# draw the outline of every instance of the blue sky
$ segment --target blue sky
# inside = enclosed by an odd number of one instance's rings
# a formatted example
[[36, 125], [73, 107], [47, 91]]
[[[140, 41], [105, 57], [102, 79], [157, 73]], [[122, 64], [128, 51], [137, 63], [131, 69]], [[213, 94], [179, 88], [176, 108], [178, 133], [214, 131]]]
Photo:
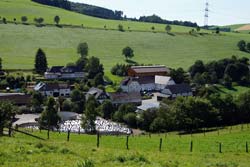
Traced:
[[[138, 17], [143, 15], [147, 15], [156, 14], [160, 16], [165, 19], [172, 20], [186, 20], [196, 22], [200, 25], [204, 25], [204, 16], [205, 0], [69, 0], [76, 2], [81, 2], [100, 6], [115, 10], [122, 10], [129, 17]], [[210, 6], [210, 12], [209, 25], [224, 25], [244, 23], [250, 23], [250, 9], [249, 11], [250, 4], [250, 0], [209, 0]]]

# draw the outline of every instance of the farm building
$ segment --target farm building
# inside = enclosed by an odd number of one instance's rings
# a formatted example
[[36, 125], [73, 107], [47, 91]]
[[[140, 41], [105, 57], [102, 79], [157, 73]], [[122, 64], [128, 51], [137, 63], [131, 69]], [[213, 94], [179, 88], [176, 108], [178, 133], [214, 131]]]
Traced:
[[167, 87], [163, 90], [162, 91], [161, 93], [170, 97], [171, 98], [175, 98], [179, 96], [193, 96], [192, 90], [190, 86], [187, 84], [174, 84], [176, 85], [171, 85], [165, 86]]
[[100, 103], [101, 103], [105, 100], [109, 98], [108, 94], [102, 90], [94, 87], [93, 87], [91, 88], [90, 88], [86, 95], [86, 99], [87, 99], [91, 96], [94, 96], [96, 100]]
[[74, 66], [70, 66], [66, 67], [62, 66], [54, 66], [49, 69], [44, 74], [45, 79], [72, 79], [83, 78], [85, 77], [85, 73], [80, 69]]
[[71, 92], [71, 89], [69, 85], [64, 83], [45, 83], [41, 82], [35, 86], [34, 89], [35, 91], [39, 91], [42, 95], [47, 96], [52, 96], [56, 97], [61, 96], [69, 96]]
[[9, 101], [16, 105], [20, 106], [25, 105], [29, 105], [31, 102], [31, 95], [29, 95], [21, 93], [0, 93], [0, 101]]
[[170, 68], [169, 70], [166, 66], [162, 65], [157, 65], [155, 66], [133, 66], [128, 69], [128, 76], [133, 77], [137, 77], [154, 76], [158, 75], [163, 76], [168, 76], [170, 73]]
[[150, 91], [155, 90], [155, 82], [154, 84], [155, 80], [154, 77], [148, 76], [150, 77], [129, 77], [122, 81], [121, 86], [121, 90], [122, 88], [123, 92], [135, 92], [146, 91]]
[[110, 98], [111, 102], [115, 105], [118, 105], [130, 103], [137, 105], [141, 105], [142, 101], [142, 97], [141, 97], [140, 93], [139, 93], [133, 92], [135, 93], [109, 93]]

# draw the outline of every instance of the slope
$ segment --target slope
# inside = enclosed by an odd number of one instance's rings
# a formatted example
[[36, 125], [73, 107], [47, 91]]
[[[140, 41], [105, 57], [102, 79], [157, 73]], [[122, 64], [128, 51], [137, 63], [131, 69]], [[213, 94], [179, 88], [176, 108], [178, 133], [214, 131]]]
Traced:
[[[156, 31], [165, 31], [165, 25], [161, 24], [151, 23], [142, 23], [130, 21], [107, 20], [84, 15], [78, 13], [72, 12], [62, 9], [35, 3], [29, 0], [0, 0], [0, 16], [8, 19], [6, 20], [13, 21], [14, 18], [16, 18], [18, 22], [21, 22], [21, 16], [28, 16], [28, 22], [32, 24], [35, 17], [43, 17], [46, 24], [54, 24], [54, 16], [59, 15], [61, 19], [61, 24], [79, 25], [83, 25], [85, 27], [98, 28], [102, 28], [106, 25], [107, 29], [117, 29], [118, 24], [122, 24], [127, 31], [128, 28], [131, 30], [147, 31], [151, 31], [151, 27], [154, 26]], [[174, 32], [188, 32], [193, 28], [188, 27], [178, 26], [172, 26]]]
[[165, 33], [139, 32], [122, 32], [110, 30], [78, 29], [67, 28], [45, 27], [39, 28], [32, 25], [26, 26], [27, 25], [0, 24], [0, 54], [4, 61], [3, 64], [6, 69], [26, 69], [33, 68], [35, 54], [38, 48], [44, 49], [47, 54], [49, 65], [63, 65], [67, 63], [75, 61], [79, 57], [76, 52], [76, 48], [79, 42], [88, 42], [90, 50], [90, 56], [98, 56], [104, 64], [106, 71], [109, 71], [112, 66], [117, 63], [125, 63], [124, 58], [121, 53], [121, 50], [126, 46], [132, 47], [135, 51], [135, 56], [133, 60], [139, 63], [162, 64], [172, 67], [182, 67], [186, 69], [198, 59], [206, 61], [214, 60], [232, 56], [232, 55], [245, 56], [249, 56], [249, 53], [240, 52], [236, 45], [238, 41], [242, 39], [247, 40], [250, 36], [246, 34], [238, 34], [228, 33], [220, 35], [211, 34], [202, 36], [200, 35], [195, 36], [187, 34], [184, 34], [172, 36]]

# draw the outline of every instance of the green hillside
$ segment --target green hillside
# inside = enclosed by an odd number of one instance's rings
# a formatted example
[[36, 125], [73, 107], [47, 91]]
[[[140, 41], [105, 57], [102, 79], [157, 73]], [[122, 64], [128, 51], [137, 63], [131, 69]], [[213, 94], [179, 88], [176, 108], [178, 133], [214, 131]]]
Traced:
[[[129, 137], [129, 150], [126, 150], [126, 136], [102, 136], [100, 139], [100, 147], [96, 148], [96, 135], [85, 135], [71, 134], [69, 143], [66, 140], [68, 134], [53, 132], [50, 136], [50, 140], [40, 141], [31, 137], [23, 135], [19, 133], [15, 133], [15, 137], [10, 138], [4, 137], [0, 138], [0, 166], [5, 167], [25, 167], [29, 166], [58, 167], [80, 167], [76, 164], [91, 161], [95, 167], [108, 167], [112, 166], [119, 167], [125, 166], [136, 167], [140, 166], [147, 167], [192, 167], [196, 166], [203, 167], [249, 167], [249, 153], [246, 153], [246, 142], [249, 142], [249, 128], [245, 125], [242, 131], [240, 126], [234, 126], [230, 132], [230, 128], [209, 133], [204, 134], [194, 134], [193, 137], [186, 135], [179, 136], [173, 133], [166, 135], [165, 134], [148, 136], [148, 135]], [[42, 133], [34, 132], [31, 134], [46, 138], [46, 133], [44, 130]], [[159, 146], [160, 138], [163, 138], [162, 151], [159, 153]], [[193, 141], [193, 153], [190, 152], [190, 141]], [[222, 153], [219, 153], [219, 143], [223, 143], [221, 149]], [[82, 165], [80, 166], [83, 167], [87, 166]]]
[[187, 34], [177, 35], [173, 36], [162, 33], [136, 32], [127, 32], [111, 31], [87, 29], [77, 29], [49, 27], [38, 28], [32, 25], [28, 26], [22, 25], [7, 24], [7, 25], [0, 24], [0, 35], [1, 39], [0, 44], [0, 52], [4, 62], [4, 68], [11, 69], [28, 69], [33, 68], [34, 56], [38, 48], [41, 47], [47, 54], [49, 65], [61, 65], [75, 61], [78, 57], [76, 52], [76, 48], [79, 42], [88, 42], [90, 50], [90, 56], [99, 56], [107, 71], [116, 63], [126, 62], [121, 54], [121, 50], [126, 46], [131, 46], [135, 51], [135, 56], [133, 60], [142, 63], [164, 64], [171, 67], [183, 67], [187, 69], [195, 60], [199, 59], [207, 61], [229, 57], [233, 55], [244, 56], [249, 56], [249, 54], [238, 51], [236, 45], [239, 40], [243, 39], [247, 40], [250, 35], [238, 34], [210, 35], [194, 36]]
[[[128, 29], [129, 26], [131, 30], [151, 31], [151, 27], [154, 26], [156, 31], [165, 31], [165, 25], [161, 24], [151, 23], [141, 23], [129, 21], [125, 21], [109, 20], [92, 17], [72, 12], [62, 9], [35, 3], [30, 0], [0, 0], [0, 16], [8, 19], [6, 20], [13, 21], [14, 17], [21, 23], [21, 16], [28, 16], [28, 23], [33, 23], [33, 19], [36, 17], [44, 17], [45, 23], [50, 24], [54, 24], [54, 16], [59, 15], [61, 19], [61, 24], [82, 25], [82, 23], [85, 27], [100, 28], [104, 28], [104, 24], [109, 29], [117, 29], [118, 24], [122, 24], [124, 27], [124, 29]], [[192, 29], [187, 27], [179, 26], [173, 26], [173, 32], [187, 32]]]
[[[3, 59], [3, 65], [5, 69], [29, 69], [33, 68], [34, 60], [34, 56], [38, 48], [44, 49], [47, 55], [49, 65], [64, 65], [70, 62], [74, 62], [79, 56], [76, 52], [76, 48], [79, 42], [88, 42], [90, 50], [90, 56], [95, 56], [99, 57], [104, 65], [106, 73], [115, 63], [125, 63], [124, 58], [121, 54], [121, 50], [128, 45], [133, 48], [135, 52], [135, 56], [133, 60], [139, 63], [152, 64], [164, 64], [170, 67], [182, 67], [186, 69], [198, 59], [208, 61], [229, 57], [233, 55], [242, 56], [249, 56], [249, 54], [239, 51], [236, 45], [239, 40], [243, 39], [247, 41], [250, 38], [248, 34], [223, 33], [220, 35], [213, 34], [209, 31], [202, 31], [208, 33], [201, 35], [197, 34], [193, 35], [189, 35], [190, 27], [172, 26], [173, 35], [168, 35], [167, 33], [163, 33], [165, 25], [160, 24], [126, 21], [108, 20], [91, 17], [76, 13], [57, 8], [42, 5], [34, 3], [29, 0], [4, 0], [0, 2], [0, 16], [5, 17], [9, 20], [13, 20], [13, 18], [17, 18], [17, 22], [20, 22], [21, 16], [27, 16], [31, 24], [34, 17], [43, 17], [45, 20], [45, 24], [52, 23], [55, 15], [61, 16], [61, 24], [83, 25], [91, 28], [84, 29], [80, 28], [58, 28], [54, 26], [47, 26], [40, 28], [33, 25], [11, 24], [0, 24], [0, 55]], [[117, 25], [121, 23], [125, 28], [130, 27], [131, 31], [120, 32], [116, 30], [101, 30], [105, 24], [110, 29], [117, 29]], [[153, 25], [157, 31], [163, 31], [154, 33], [150, 29]]]

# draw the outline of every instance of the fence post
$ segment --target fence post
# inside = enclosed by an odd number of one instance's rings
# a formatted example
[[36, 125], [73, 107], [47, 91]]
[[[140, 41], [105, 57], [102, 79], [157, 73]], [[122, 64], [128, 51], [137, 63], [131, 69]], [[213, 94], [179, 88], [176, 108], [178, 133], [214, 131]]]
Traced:
[[219, 146], [219, 153], [222, 153], [222, 143], [220, 141]]
[[162, 148], [162, 138], [160, 138], [160, 139], [159, 151], [161, 152]]
[[127, 134], [126, 141], [126, 147], [128, 151], [129, 149], [129, 136]]
[[67, 141], [69, 141], [70, 137], [70, 130], [68, 130], [67, 137]]
[[99, 148], [99, 140], [100, 136], [99, 132], [97, 132], [97, 148]]
[[80, 128], [79, 126], [78, 133], [80, 136]]
[[51, 138], [50, 137], [50, 129], [48, 127], [47, 134], [47, 139]]
[[249, 152], [248, 147], [248, 142], [246, 142], [246, 153], [248, 153]]
[[191, 141], [190, 144], [190, 152], [193, 152], [193, 141]]

